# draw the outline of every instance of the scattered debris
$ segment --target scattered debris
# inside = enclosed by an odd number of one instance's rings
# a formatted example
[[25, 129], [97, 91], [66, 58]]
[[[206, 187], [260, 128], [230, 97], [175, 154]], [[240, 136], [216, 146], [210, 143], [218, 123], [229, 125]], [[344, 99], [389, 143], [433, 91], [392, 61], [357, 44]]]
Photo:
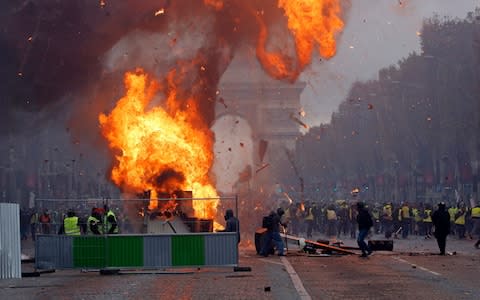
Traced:
[[[224, 105], [225, 109], [229, 108], [228, 107], [225, 102], [225, 101], [221, 96], [218, 100], [218, 102]], [[238, 123], [238, 121], [235, 122]]]
[[306, 129], [308, 129], [309, 128], [307, 124], [306, 124], [295, 116], [292, 112], [290, 115], [290, 118], [302, 126]]
[[263, 166], [256, 170], [256, 174], [257, 173], [268, 167], [270, 164], [268, 163], [266, 164], [263, 165]]
[[156, 11], [154, 15], [156, 16], [161, 15], [165, 13], [165, 9], [163, 8], [159, 9], [158, 11]]
[[251, 267], [242, 267], [236, 266], [238, 267], [234, 267], [233, 270], [235, 272], [250, 272], [252, 271]]
[[313, 247], [313, 248], [336, 252], [342, 254], [355, 254], [354, 252], [347, 249], [342, 248], [322, 243], [314, 242], [316, 241], [302, 239], [298, 237], [281, 233], [280, 235], [285, 238], [289, 240], [293, 241], [299, 244], [300, 246], [300, 240], [304, 241], [305, 245], [306, 246]]

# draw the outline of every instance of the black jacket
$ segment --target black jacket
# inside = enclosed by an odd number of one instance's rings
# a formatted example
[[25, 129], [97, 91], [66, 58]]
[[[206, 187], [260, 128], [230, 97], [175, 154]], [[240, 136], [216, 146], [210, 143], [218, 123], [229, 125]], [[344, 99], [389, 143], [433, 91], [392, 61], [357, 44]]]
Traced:
[[365, 209], [359, 209], [357, 217], [357, 221], [359, 230], [364, 229], [370, 229], [373, 225], [372, 217], [371, 216], [369, 212]]
[[444, 209], [438, 209], [433, 213], [432, 218], [432, 222], [435, 227], [435, 236], [443, 235], [447, 236], [450, 232], [450, 216], [448, 212]]

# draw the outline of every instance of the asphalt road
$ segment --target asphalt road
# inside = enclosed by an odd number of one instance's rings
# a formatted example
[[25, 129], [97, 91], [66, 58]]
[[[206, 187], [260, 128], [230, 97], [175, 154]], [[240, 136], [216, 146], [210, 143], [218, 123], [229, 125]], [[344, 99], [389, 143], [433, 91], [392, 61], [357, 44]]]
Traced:
[[[179, 269], [157, 270], [149, 274], [145, 272], [111, 276], [102, 276], [95, 272], [83, 273], [79, 270], [58, 270], [54, 273], [31, 278], [0, 280], [0, 299], [255, 299], [464, 299], [480, 299], [480, 250], [473, 248], [473, 241], [449, 239], [446, 249], [456, 255], [440, 256], [433, 254], [437, 252], [435, 240], [427, 240], [414, 237], [407, 240], [395, 240], [394, 252], [377, 252], [370, 258], [361, 258], [357, 255], [335, 256], [309, 256], [290, 244], [288, 257], [270, 256], [266, 258], [257, 256], [253, 247], [240, 248], [240, 266], [251, 266], [251, 272], [234, 272], [232, 268]], [[354, 246], [355, 241], [347, 239], [343, 243]], [[25, 265], [23, 270], [27, 271], [31, 266]]]

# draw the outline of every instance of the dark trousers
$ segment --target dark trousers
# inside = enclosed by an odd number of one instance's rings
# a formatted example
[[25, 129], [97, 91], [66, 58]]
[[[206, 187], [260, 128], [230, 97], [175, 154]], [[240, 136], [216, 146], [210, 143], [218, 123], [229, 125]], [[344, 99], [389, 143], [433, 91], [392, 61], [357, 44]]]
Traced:
[[457, 233], [459, 239], [461, 239], [465, 238], [465, 225], [460, 224], [456, 224], [455, 229]]
[[445, 255], [446, 241], [447, 235], [445, 234], [437, 234], [435, 235], [440, 252], [440, 255]]
[[411, 219], [403, 219], [401, 223], [402, 229], [402, 238], [407, 238], [409, 234], [410, 220]]
[[366, 242], [364, 240], [367, 236], [369, 232], [369, 229], [359, 229], [358, 237], [357, 239], [357, 243], [363, 255], [366, 255], [371, 253], [372, 252], [370, 248]]
[[312, 234], [314, 226], [314, 221], [312, 220], [307, 220], [305, 221], [307, 225], [307, 238], [312, 238]]
[[267, 256], [269, 255], [272, 247], [272, 243], [275, 247], [279, 255], [284, 255], [284, 244], [279, 232], [277, 232], [267, 231], [265, 234], [262, 248], [260, 252], [260, 255]]

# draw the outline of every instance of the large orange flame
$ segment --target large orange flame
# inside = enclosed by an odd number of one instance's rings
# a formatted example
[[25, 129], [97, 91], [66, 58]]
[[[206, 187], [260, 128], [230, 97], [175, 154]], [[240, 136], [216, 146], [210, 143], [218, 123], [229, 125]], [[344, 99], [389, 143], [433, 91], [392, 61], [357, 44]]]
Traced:
[[256, 14], [257, 21], [260, 27], [259, 36], [257, 46], [257, 57], [270, 75], [276, 78], [295, 81], [299, 75], [311, 61], [313, 50], [317, 45], [320, 56], [328, 59], [334, 56], [336, 52], [336, 35], [342, 31], [344, 24], [340, 16], [342, 12], [341, 7], [340, 0], [300, 0], [296, 1], [288, 0], [278, 0], [278, 6], [283, 9], [288, 21], [288, 27], [294, 36], [297, 62], [295, 66], [291, 58], [276, 52], [266, 50], [266, 43], [268, 36], [267, 28], [262, 19], [260, 14]]
[[334, 56], [336, 52], [336, 34], [340, 32], [343, 28], [344, 24], [340, 17], [341, 7], [339, 0], [305, 0], [299, 1], [279, 0], [279, 6], [285, 10], [285, 14], [288, 18], [288, 27], [294, 34], [300, 67], [302, 70], [310, 61], [314, 46], [318, 44], [318, 50], [320, 55], [326, 58], [330, 58]]
[[[101, 114], [99, 118], [102, 133], [108, 141], [110, 148], [117, 151], [115, 157], [116, 163], [111, 172], [111, 179], [126, 192], [136, 193], [146, 190], [151, 190], [151, 208], [156, 206], [157, 192], [172, 193], [177, 190], [192, 190], [194, 198], [202, 198], [217, 197], [216, 191], [209, 179], [208, 173], [213, 161], [213, 135], [200, 116], [196, 102], [192, 99], [187, 99], [181, 108], [177, 98], [175, 78], [175, 72], [171, 71], [167, 78], [167, 87], [162, 88], [159, 83], [151, 79], [143, 70], [139, 69], [135, 72], [129, 72], [125, 74], [126, 95], [117, 102], [116, 106], [109, 115]], [[205, 218], [214, 218], [218, 200], [197, 200], [192, 202], [195, 216]], [[159, 101], [160, 90], [164, 90], [165, 96], [166, 110], [159, 105], [152, 106], [152, 102]]]

